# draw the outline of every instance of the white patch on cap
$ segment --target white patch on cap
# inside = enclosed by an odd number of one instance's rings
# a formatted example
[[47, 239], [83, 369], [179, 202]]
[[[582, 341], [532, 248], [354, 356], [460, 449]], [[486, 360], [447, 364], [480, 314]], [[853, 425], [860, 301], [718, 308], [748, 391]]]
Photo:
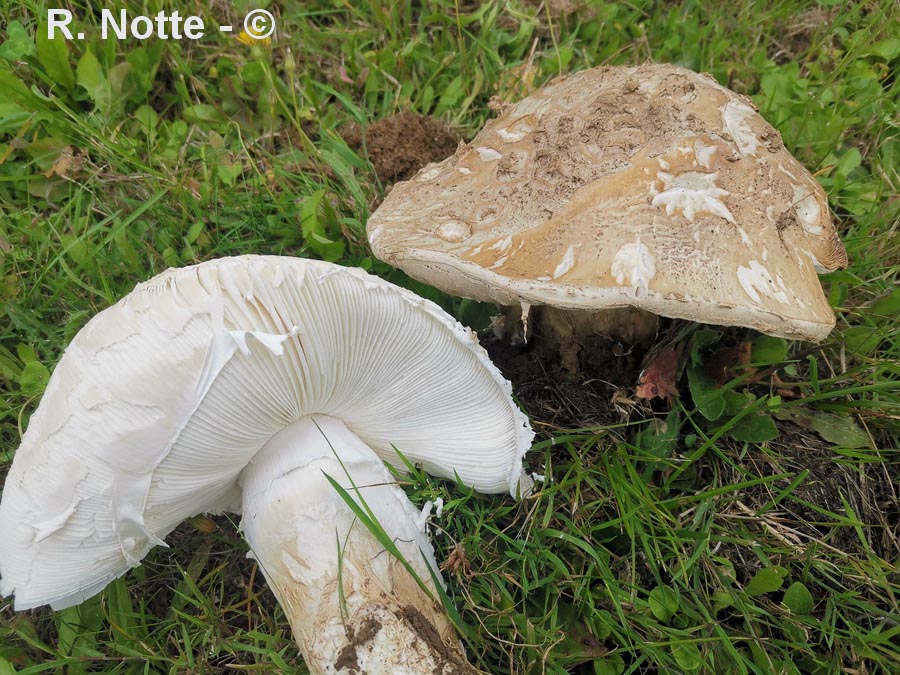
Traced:
[[501, 267], [507, 260], [509, 256], [503, 256], [498, 259], [491, 265], [487, 269], [495, 269]]
[[465, 167], [458, 167], [457, 170], [460, 174], [467, 175], [471, 173], [471, 170]]
[[819, 223], [820, 220], [821, 210], [817, 200], [810, 190], [804, 186], [795, 184], [793, 187], [793, 200], [796, 216], [802, 228], [810, 234], [817, 235], [822, 234], [823, 229]]
[[487, 162], [494, 161], [501, 159], [502, 155], [501, 153], [494, 149], [486, 146], [475, 147], [475, 149], [481, 159], [482, 160]]
[[737, 272], [738, 279], [745, 292], [757, 303], [764, 304], [760, 296], [766, 296], [786, 305], [790, 303], [784, 282], [780, 275], [774, 280], [767, 268], [755, 260], [749, 262], [749, 267], [739, 266]]
[[647, 246], [641, 243], [639, 236], [635, 242], [622, 246], [616, 254], [612, 261], [611, 270], [618, 284], [631, 286], [634, 297], [641, 299], [647, 295], [649, 283], [656, 275], [655, 259]]
[[641, 93], [652, 93], [656, 91], [660, 83], [660, 76], [654, 76], [646, 80], [644, 80], [639, 84], [638, 88]]
[[424, 181], [430, 181], [437, 177], [441, 172], [440, 166], [436, 165], [430, 165], [421, 170], [416, 177], [417, 180]]
[[752, 246], [752, 241], [749, 237], [744, 229], [738, 226], [737, 230], [738, 229], [742, 242], [743, 243], [748, 246]]
[[536, 123], [536, 118], [532, 115], [526, 115], [515, 120], [504, 128], [497, 130], [498, 135], [506, 142], [517, 142], [521, 140], [534, 130]]
[[368, 235], [368, 240], [370, 244], [373, 244], [383, 231], [384, 227], [380, 225], [372, 229], [372, 230]]
[[727, 207], [720, 198], [729, 195], [728, 191], [718, 188], [715, 184], [718, 173], [707, 174], [695, 172], [687, 172], [677, 176], [660, 171], [657, 176], [666, 189], [653, 197], [652, 206], [665, 206], [666, 214], [671, 216], [676, 208], [680, 208], [687, 219], [693, 223], [695, 213], [706, 211], [733, 223], [735, 219]]
[[472, 235], [472, 229], [470, 225], [460, 220], [447, 220], [435, 229], [435, 234], [443, 240], [451, 242], [459, 242], [464, 240]]
[[575, 245], [569, 245], [566, 250], [561, 261], [555, 268], [552, 275], [552, 279], [556, 279], [567, 273], [573, 266], [575, 262]]
[[706, 169], [711, 169], [711, 161], [716, 150], [716, 146], [707, 146], [697, 140], [694, 144], [694, 153], [698, 165]]
[[670, 169], [670, 165], [668, 161], [666, 161], [661, 155], [659, 158], [658, 156], [658, 161], [660, 168], [666, 170]]
[[741, 155], [755, 155], [759, 142], [750, 125], [748, 120], [755, 116], [756, 112], [749, 106], [736, 100], [732, 100], [718, 109], [721, 113], [724, 127], [732, 137]]
[[804, 250], [805, 254], [810, 258], [817, 273], [824, 274], [833, 271], [823, 266], [812, 251], [808, 250]]
[[504, 252], [509, 249], [512, 244], [512, 236], [510, 235], [503, 239], [499, 240], [489, 247], [491, 250], [495, 250], [499, 252]]
[[778, 167], [781, 172], [785, 174], [789, 177], [794, 181], [796, 181], [799, 179], [781, 163], [779, 163]]

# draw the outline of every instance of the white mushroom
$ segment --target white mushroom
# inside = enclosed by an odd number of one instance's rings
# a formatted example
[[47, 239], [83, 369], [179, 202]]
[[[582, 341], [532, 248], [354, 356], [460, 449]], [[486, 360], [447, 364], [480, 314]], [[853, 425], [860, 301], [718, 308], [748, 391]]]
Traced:
[[[595, 328], [627, 340], [653, 334], [657, 315], [717, 324], [747, 326], [770, 334], [813, 340], [824, 339], [836, 320], [815, 274], [845, 266], [848, 258], [833, 226], [824, 191], [804, 167], [784, 148], [779, 135], [744, 98], [719, 85], [710, 77], [665, 64], [632, 67], [601, 67], [558, 78], [489, 121], [472, 142], [439, 164], [430, 165], [414, 180], [396, 185], [368, 222], [373, 253], [419, 280], [451, 293], [515, 308], [505, 325], [517, 328], [520, 305], [554, 308], [541, 313], [559, 323], [555, 332], [576, 337], [583, 328]], [[484, 162], [484, 148], [496, 148], [496, 161]], [[443, 236], [444, 221], [454, 223], [454, 237]]]
[[[56, 368], [13, 461], [0, 504], [0, 595], [14, 594], [17, 610], [49, 603], [58, 609], [79, 603], [134, 566], [187, 516], [203, 512], [242, 512], [241, 525], [255, 557], [285, 611], [311, 673], [475, 673], [462, 657], [452, 628], [436, 600], [437, 566], [415, 509], [393, 480], [382, 460], [403, 466], [394, 448], [434, 475], [458, 479], [480, 491], [519, 493], [524, 487], [521, 460], [533, 436], [527, 421], [510, 398], [510, 389], [471, 334], [435, 305], [360, 270], [300, 259], [248, 256], [218, 260], [162, 273], [92, 319], [76, 336]], [[406, 562], [388, 553], [344, 500], [351, 499], [384, 529]], [[346, 491], [342, 497], [329, 478]]]

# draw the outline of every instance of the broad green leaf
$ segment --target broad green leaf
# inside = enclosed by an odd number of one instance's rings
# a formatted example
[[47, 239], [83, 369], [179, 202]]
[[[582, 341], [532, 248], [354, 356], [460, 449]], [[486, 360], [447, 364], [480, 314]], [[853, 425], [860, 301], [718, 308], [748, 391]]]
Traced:
[[206, 229], [206, 224], [201, 220], [197, 221], [191, 225], [185, 238], [188, 243], [194, 243]]
[[878, 56], [888, 61], [892, 61], [900, 56], [900, 38], [888, 38], [874, 43], [868, 48], [867, 53]]
[[900, 288], [896, 288], [890, 293], [880, 298], [873, 303], [871, 307], [871, 314], [880, 316], [893, 318], [900, 310]]
[[750, 406], [758, 399], [749, 392], [743, 392], [728, 390], [721, 393], [725, 404], [725, 410], [728, 415], [736, 415]]
[[707, 328], [703, 328], [694, 332], [691, 344], [691, 348], [690, 361], [692, 365], [698, 365], [703, 360], [702, 351], [717, 342], [721, 336], [720, 332], [716, 330]]
[[439, 115], [447, 111], [457, 107], [463, 93], [463, 79], [461, 75], [458, 75], [447, 85], [439, 101], [435, 112]]
[[848, 176], [853, 170], [860, 166], [861, 162], [861, 155], [858, 149], [853, 147], [842, 154], [838, 162], [835, 170], [837, 174], [844, 176]]
[[792, 614], [807, 615], [811, 613], [814, 604], [814, 600], [811, 593], [803, 583], [799, 582], [794, 582], [785, 591], [782, 602], [790, 610]]
[[617, 654], [613, 654], [601, 659], [592, 661], [595, 675], [621, 675], [625, 670], [625, 664], [623, 658]]
[[19, 384], [23, 393], [28, 396], [34, 396], [43, 392], [50, 377], [49, 369], [41, 363], [37, 361], [30, 361], [25, 365], [18, 378]]
[[713, 613], [715, 614], [724, 609], [733, 606], [735, 602], [734, 596], [731, 592], [718, 590], [712, 594], [713, 604]]
[[17, 357], [25, 364], [30, 362], [39, 360], [33, 346], [29, 344], [19, 343], [17, 346]]
[[300, 218], [302, 233], [307, 245], [324, 260], [334, 262], [340, 259], [343, 254], [346, 245], [344, 241], [332, 239], [327, 233], [328, 225], [337, 229], [336, 214], [324, 198], [325, 190], [318, 190], [304, 200], [301, 206]]
[[132, 70], [132, 65], [126, 61], [122, 61], [110, 69], [109, 76], [110, 89], [114, 97], [120, 97], [123, 93], [125, 80]]
[[17, 103], [30, 109], [36, 98], [24, 82], [12, 73], [0, 68], [0, 100]]
[[149, 135], [151, 132], [155, 131], [158, 121], [158, 115], [154, 109], [147, 105], [142, 105], [134, 112], [134, 116], [138, 121], [142, 128], [143, 132]]
[[240, 72], [241, 80], [247, 83], [255, 85], [265, 81], [265, 69], [262, 64], [257, 61], [252, 61], [243, 67]]
[[667, 586], [657, 586], [650, 592], [648, 601], [650, 609], [654, 616], [661, 622], [668, 622], [677, 612], [679, 608], [679, 593], [674, 589]]
[[881, 330], [875, 327], [867, 326], [852, 326], [843, 331], [843, 336], [847, 350], [852, 353], [859, 356], [867, 356], [877, 349], [881, 343], [883, 338]]
[[109, 81], [102, 65], [92, 51], [87, 49], [76, 66], [77, 83], [85, 89], [98, 110], [105, 114], [109, 111], [112, 101], [112, 96]]
[[677, 408], [669, 412], [665, 420], [653, 418], [635, 435], [635, 445], [654, 457], [663, 458], [671, 456], [678, 438], [681, 425], [680, 415]]
[[754, 412], [748, 414], [740, 419], [729, 429], [728, 434], [736, 440], [744, 442], [757, 443], [762, 443], [773, 439], [777, 437], [779, 432], [772, 418], [768, 413], [760, 412]]
[[870, 440], [868, 435], [850, 415], [798, 408], [782, 408], [774, 414], [780, 419], [789, 420], [805, 428], [811, 429], [824, 439], [840, 447], [852, 449], [870, 447]]
[[749, 596], [754, 597], [779, 590], [788, 572], [787, 568], [777, 566], [760, 569], [745, 587], [745, 591]]
[[16, 61], [34, 53], [34, 43], [21, 22], [17, 20], [12, 20], [6, 27], [7, 39], [0, 46], [0, 58], [10, 61]]
[[785, 339], [766, 335], [760, 335], [753, 340], [751, 355], [751, 360], [755, 363], [780, 363], [786, 360], [788, 355], [788, 343]]
[[682, 671], [689, 672], [697, 670], [702, 666], [703, 662], [699, 649], [695, 643], [679, 643], [672, 646], [673, 655], [675, 659]]
[[725, 410], [725, 403], [722, 394], [713, 381], [706, 373], [702, 366], [692, 365], [687, 368], [688, 383], [692, 398], [696, 407], [704, 417], [711, 421], [719, 419]]
[[764, 414], [756, 413], [747, 416], [738, 421], [729, 431], [729, 436], [738, 441], [754, 443], [763, 443], [777, 438], [778, 434], [777, 427], [770, 416]]
[[187, 122], [191, 124], [219, 124], [227, 121], [227, 117], [219, 110], [214, 106], [207, 104], [197, 104], [186, 108], [182, 112], [182, 118]]
[[69, 61], [69, 51], [67, 41], [59, 36], [54, 39], [49, 39], [47, 30], [45, 26], [41, 26], [37, 32], [36, 38], [38, 59], [47, 74], [53, 82], [68, 90], [72, 89], [75, 85], [75, 77]]
[[134, 48], [127, 54], [126, 59], [132, 66], [132, 81], [140, 93], [146, 94], [153, 89], [155, 82], [155, 76], [160, 64], [162, 56], [166, 49], [167, 42], [163, 40], [156, 40], [144, 43], [141, 47]]

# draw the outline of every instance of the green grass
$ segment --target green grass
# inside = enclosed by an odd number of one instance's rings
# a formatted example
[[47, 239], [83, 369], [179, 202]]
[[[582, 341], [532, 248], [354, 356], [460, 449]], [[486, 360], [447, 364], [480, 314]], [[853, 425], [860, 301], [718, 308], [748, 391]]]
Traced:
[[[384, 191], [367, 160], [344, 143], [340, 130], [406, 109], [441, 117], [470, 137], [491, 114], [486, 104], [493, 94], [512, 101], [556, 74], [604, 63], [671, 62], [711, 73], [722, 83], [750, 96], [827, 191], [852, 264], [823, 279], [838, 316], [837, 330], [820, 347], [755, 339], [753, 361], [771, 376], [713, 391], [696, 377], [711, 355], [750, 332], [696, 330], [682, 398], [668, 414], [637, 406], [611, 427], [542, 431], [529, 462], [549, 479], [525, 502], [483, 497], [416, 473], [407, 490], [417, 504], [441, 495], [448, 504], [434, 526], [439, 561], [455, 553], [448, 591], [466, 626], [464, 641], [472, 662], [493, 673], [822, 673], [900, 673], [900, 455], [900, 150], [898, 96], [900, 12], [892, 1], [814, 3], [787, 1], [568, 3], [577, 10], [559, 15], [556, 3], [427, 1], [394, 9], [391, 3], [271, 2], [280, 30], [273, 43], [248, 45], [214, 30], [200, 42], [103, 42], [92, 36], [97, 19], [75, 2], [89, 39], [63, 47], [33, 41], [47, 4], [0, 2], [0, 480], [54, 365], [68, 342], [89, 317], [165, 267], [248, 252], [326, 257], [428, 292], [368, 254], [365, 221]], [[144, 565], [76, 609], [13, 614], [9, 600], [0, 600], [0, 673], [130, 673], [305, 672], [283, 618], [231, 521], [200, 518], [172, 533], [172, 549], [153, 551]], [[127, 2], [132, 10], [199, 12], [208, 24], [234, 23], [259, 3]], [[443, 306], [459, 313], [460, 302], [443, 297]], [[784, 395], [772, 372], [799, 397]]]

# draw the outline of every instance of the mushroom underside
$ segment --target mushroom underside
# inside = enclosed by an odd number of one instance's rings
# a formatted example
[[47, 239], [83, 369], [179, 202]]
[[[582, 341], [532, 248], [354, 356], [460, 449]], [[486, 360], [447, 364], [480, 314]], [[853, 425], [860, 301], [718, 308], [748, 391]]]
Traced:
[[520, 462], [534, 434], [511, 398], [509, 384], [492, 365], [474, 335], [433, 304], [364, 272], [317, 261], [270, 256], [239, 256], [164, 272], [92, 319], [75, 337], [54, 371], [16, 454], [0, 498], [0, 595], [14, 595], [17, 610], [51, 604], [56, 610], [80, 603], [135, 566], [186, 517], [204, 512], [242, 512], [245, 537], [288, 617], [311, 673], [467, 674], [477, 672], [466, 663], [438, 597], [442, 583], [422, 519], [383, 462], [402, 468], [405, 461], [483, 492], [523, 492], [529, 487]]

